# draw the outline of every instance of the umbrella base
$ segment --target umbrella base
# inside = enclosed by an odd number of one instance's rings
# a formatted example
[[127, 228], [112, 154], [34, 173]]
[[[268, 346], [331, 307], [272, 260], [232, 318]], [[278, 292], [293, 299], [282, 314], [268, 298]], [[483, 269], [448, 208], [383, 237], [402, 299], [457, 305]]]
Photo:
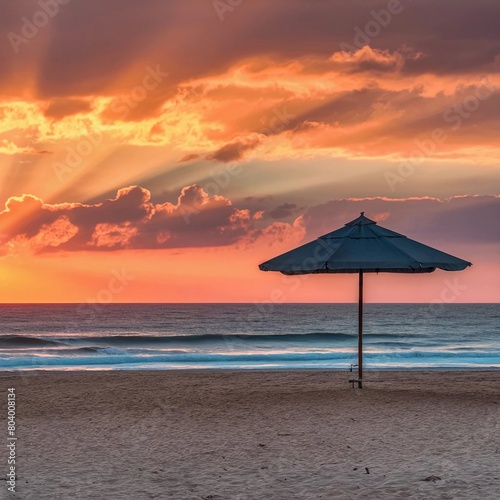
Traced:
[[349, 383], [352, 383], [352, 387], [354, 388], [354, 384], [357, 383], [358, 383], [358, 388], [362, 389], [362, 379], [351, 379], [350, 378]]

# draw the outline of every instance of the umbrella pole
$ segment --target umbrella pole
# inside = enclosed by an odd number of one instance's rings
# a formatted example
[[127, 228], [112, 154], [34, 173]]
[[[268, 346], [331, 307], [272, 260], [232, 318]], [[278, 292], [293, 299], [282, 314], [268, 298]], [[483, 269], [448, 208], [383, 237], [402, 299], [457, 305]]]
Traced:
[[362, 351], [363, 347], [362, 332], [363, 308], [363, 271], [359, 271], [359, 288], [358, 311], [358, 388], [362, 389], [362, 360], [363, 356]]

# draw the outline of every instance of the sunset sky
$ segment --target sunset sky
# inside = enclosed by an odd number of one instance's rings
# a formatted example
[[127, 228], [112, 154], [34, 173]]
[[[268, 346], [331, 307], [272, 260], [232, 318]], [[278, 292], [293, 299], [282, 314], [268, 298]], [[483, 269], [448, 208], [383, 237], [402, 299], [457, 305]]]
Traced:
[[360, 1], [250, 0], [18, 0], [2, 2], [0, 20], [0, 302], [355, 302], [357, 281], [354, 275], [305, 277], [293, 282], [279, 274], [259, 272], [257, 264], [355, 219], [361, 211], [386, 227], [474, 263], [472, 267], [456, 274], [437, 271], [430, 275], [371, 275], [366, 278], [367, 302], [497, 302], [500, 298], [500, 131], [500, 3], [496, 0], [364, 0]]

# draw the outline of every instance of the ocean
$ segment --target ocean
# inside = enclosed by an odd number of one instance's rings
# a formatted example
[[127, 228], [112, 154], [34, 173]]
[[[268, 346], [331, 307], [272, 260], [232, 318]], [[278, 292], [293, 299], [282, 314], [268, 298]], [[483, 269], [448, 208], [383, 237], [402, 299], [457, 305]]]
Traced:
[[[171, 370], [194, 369], [348, 369], [357, 362], [357, 304], [60, 304], [0, 305], [0, 370], [87, 370], [160, 369]], [[364, 364], [366, 369], [483, 369], [500, 367], [500, 304], [364, 304]]]

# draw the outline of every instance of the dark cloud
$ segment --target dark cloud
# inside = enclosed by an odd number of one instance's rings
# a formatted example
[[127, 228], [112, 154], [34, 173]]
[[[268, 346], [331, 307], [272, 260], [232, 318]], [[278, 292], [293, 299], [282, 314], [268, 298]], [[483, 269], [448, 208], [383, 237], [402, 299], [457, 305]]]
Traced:
[[85, 100], [79, 99], [56, 98], [51, 100], [48, 105], [44, 112], [45, 116], [53, 118], [61, 118], [70, 115], [83, 112], [87, 112], [91, 110], [91, 103]]
[[[416, 142], [430, 142], [434, 129], [441, 129], [444, 139], [429, 145], [431, 152], [428, 156], [440, 152], [450, 152], [467, 144], [489, 148], [494, 148], [497, 144], [498, 111], [500, 107], [500, 94], [489, 80], [474, 79], [470, 84], [459, 88], [455, 93], [449, 94], [439, 93], [430, 97], [420, 94], [418, 90], [390, 91], [376, 88], [348, 91], [326, 102], [320, 103], [291, 119], [286, 128], [296, 134], [307, 133], [325, 124], [331, 132], [321, 144], [326, 147], [346, 147], [353, 150], [363, 146], [363, 151], [391, 154], [398, 151], [406, 155], [423, 154], [417, 147]], [[354, 125], [377, 125], [365, 130], [353, 129]]]
[[407, 138], [430, 135], [435, 128], [442, 128], [447, 134], [446, 142], [456, 142], [492, 145], [496, 143], [498, 138], [495, 132], [498, 123], [500, 104], [500, 93], [488, 83], [482, 80], [476, 80], [473, 84], [460, 88], [455, 94], [448, 96], [441, 94], [431, 98], [413, 94], [410, 99], [403, 101], [398, 97], [390, 101], [394, 110], [404, 110], [408, 111], [396, 121], [385, 123], [379, 129], [380, 137]]
[[182, 157], [179, 161], [180, 162], [186, 162], [198, 159], [200, 158], [200, 155], [195, 153], [190, 153], [192, 154], [187, 154]]
[[101, 224], [109, 225], [109, 227], [128, 226], [141, 223], [149, 219], [154, 209], [149, 200], [149, 192], [136, 186], [119, 190], [115, 198], [93, 205], [86, 205], [78, 203], [67, 203], [56, 205], [46, 205], [39, 198], [29, 195], [10, 198], [6, 204], [6, 210], [0, 213], [0, 231], [7, 235], [9, 241], [18, 238], [29, 240], [36, 237], [43, 241], [52, 226], [62, 219], [78, 230], [66, 243], [62, 235], [59, 242], [54, 240], [40, 247], [58, 247], [62, 249], [89, 249], [92, 234], [97, 226]]
[[[457, 244], [491, 245], [500, 243], [500, 229], [497, 222], [500, 205], [500, 196], [457, 196], [444, 200], [429, 197], [400, 199], [381, 198], [339, 199], [302, 210], [294, 204], [284, 203], [269, 214], [274, 218], [284, 218], [302, 212], [292, 223], [274, 222], [269, 225], [261, 224], [262, 212], [236, 208], [228, 199], [221, 196], [210, 196], [198, 185], [184, 187], [176, 203], [153, 204], [149, 191], [137, 186], [121, 189], [114, 198], [90, 205], [71, 203], [54, 205], [44, 204], [39, 198], [29, 195], [10, 198], [4, 211], [0, 213], [0, 232], [3, 236], [0, 253], [15, 252], [18, 247], [27, 247], [38, 253], [53, 251], [105, 251], [125, 249], [148, 249], [225, 246], [245, 240], [250, 243], [263, 236], [273, 242], [289, 240], [295, 244], [297, 236], [310, 240], [328, 232], [355, 218], [361, 210], [384, 226], [430, 245], [439, 245], [445, 249]], [[474, 256], [466, 256], [473, 261]]]
[[244, 158], [246, 154], [256, 148], [261, 143], [261, 139], [255, 135], [247, 137], [237, 138], [206, 157], [209, 160], [222, 162], [226, 163], [234, 161], [238, 161]]
[[[241, 59], [272, 54], [280, 61], [312, 55], [324, 58], [341, 49], [341, 44], [355, 44], [356, 29], [366, 31], [367, 22], [373, 21], [372, 11], [379, 12], [387, 8], [388, 0], [376, 0], [315, 2], [314, 6], [301, 0], [288, 0], [243, 2], [226, 15], [221, 23], [212, 2], [146, 0], [120, 0], [73, 2], [60, 6], [59, 13], [50, 20], [50, 26], [42, 27], [36, 37], [19, 47], [19, 53], [15, 53], [7, 37], [9, 33], [21, 34], [24, 16], [31, 20], [40, 7], [37, 0], [20, 0], [15, 2], [7, 2], [0, 21], [1, 48], [0, 53], [3, 86], [28, 80], [30, 71], [37, 71], [35, 89], [40, 97], [87, 95], [129, 90], [140, 81], [147, 64], [162, 63], [172, 76], [169, 82], [174, 86], [179, 82], [222, 71]], [[426, 56], [405, 62], [402, 72], [448, 74], [498, 71], [493, 62], [500, 52], [500, 3], [496, 0], [479, 0], [467, 2], [423, 0], [416, 2], [401, 0], [402, 12], [391, 16], [390, 22], [375, 36], [365, 39], [373, 48], [395, 52], [404, 45]], [[388, 63], [361, 61], [361, 70], [386, 70]], [[20, 88], [11, 87], [7, 90], [15, 95]], [[44, 52], [39, 65], [33, 62], [40, 57], [40, 49]], [[162, 91], [169, 93], [172, 89], [165, 86]]]
[[292, 216], [297, 210], [297, 205], [292, 203], [285, 203], [280, 205], [274, 209], [268, 212], [269, 216], [274, 219], [283, 219]]
[[30, 195], [10, 198], [6, 205], [6, 210], [0, 213], [0, 231], [4, 236], [2, 249], [5, 254], [7, 242], [13, 249], [18, 245], [31, 247], [35, 252], [58, 251], [103, 251], [129, 248], [169, 248], [222, 246], [234, 243], [252, 231], [251, 215], [249, 211], [236, 209], [224, 196], [208, 196], [200, 186], [192, 185], [183, 189], [176, 203], [152, 204], [149, 191], [137, 186], [121, 189], [114, 198], [91, 205], [72, 203], [53, 205], [43, 204], [42, 200]]
[[411, 238], [432, 244], [462, 243], [477, 244], [500, 243], [500, 227], [497, 222], [500, 211], [500, 196], [456, 196], [446, 200], [434, 198], [418, 198], [396, 199], [383, 198], [345, 199], [331, 201], [308, 209], [304, 215], [304, 223], [307, 230], [307, 238], [311, 239], [326, 233], [355, 218], [362, 211], [370, 218], [378, 219], [380, 225], [404, 234]]
[[258, 197], [254, 196], [248, 196], [244, 198], [244, 201], [247, 202], [264, 202], [268, 201], [272, 199], [271, 195], [267, 195], [267, 196]]
[[380, 89], [361, 89], [363, 90], [348, 91], [326, 102], [319, 105], [292, 119], [287, 126], [287, 129], [301, 128], [305, 122], [313, 122], [335, 124], [342, 126], [355, 124], [364, 122], [371, 116], [374, 110], [374, 106], [379, 102], [386, 102], [395, 97], [398, 93], [394, 92], [384, 91]]

